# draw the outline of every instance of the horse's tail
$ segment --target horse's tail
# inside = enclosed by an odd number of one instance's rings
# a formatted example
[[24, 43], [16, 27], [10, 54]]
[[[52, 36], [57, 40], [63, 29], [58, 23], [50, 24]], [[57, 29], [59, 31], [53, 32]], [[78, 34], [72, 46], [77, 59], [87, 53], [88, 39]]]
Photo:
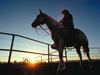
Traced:
[[83, 53], [84, 55], [89, 52], [88, 41], [88, 40], [84, 34], [85, 37], [82, 44]]
[[86, 53], [85, 48], [82, 46], [84, 56]]
[[82, 46], [84, 56], [86, 53], [89, 53], [89, 49], [88, 45], [83, 45], [85, 46]]
[[84, 56], [88, 51], [89, 53], [88, 41], [88, 40], [84, 34], [84, 40], [83, 38], [82, 45], [83, 52]]
[[85, 34], [84, 33], [84, 38], [82, 46], [83, 50], [83, 54], [86, 55], [84, 54], [89, 53], [88, 40]]
[[84, 56], [88, 51], [89, 53], [88, 41], [87, 37], [86, 36], [83, 32], [79, 30], [80, 34], [79, 32], [79, 36], [81, 41], [83, 52]]

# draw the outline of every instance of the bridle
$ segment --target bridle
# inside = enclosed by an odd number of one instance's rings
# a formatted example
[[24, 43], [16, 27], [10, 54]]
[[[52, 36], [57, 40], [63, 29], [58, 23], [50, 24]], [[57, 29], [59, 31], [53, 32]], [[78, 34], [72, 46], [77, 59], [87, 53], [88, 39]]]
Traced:
[[[50, 35], [50, 33], [48, 33], [46, 30], [48, 30], [48, 28], [44, 28], [41, 25], [39, 25], [40, 28], [35, 28], [37, 34], [40, 36], [42, 36], [38, 33], [38, 30], [42, 30], [45, 31], [47, 33], [47, 35], [44, 35], [44, 37]], [[43, 17], [45, 19], [44, 16]], [[42, 14], [43, 15], [43, 14]], [[41, 29], [40, 29], [41, 28]]]
[[[41, 35], [39, 35], [38, 30], [44, 30], [47, 33], [47, 35], [45, 35], [46, 36], [50, 35], [50, 33], [47, 32], [46, 30], [48, 30], [48, 28], [43, 28], [41, 25], [38, 26], [42, 29], [36, 28], [35, 29], [38, 35], [41, 36]], [[59, 25], [56, 26], [52, 31], [55, 32], [56, 30], [58, 30], [58, 29], [56, 29]], [[46, 18], [43, 16], [44, 19], [44, 21]], [[64, 29], [64, 28], [59, 28], [59, 29]], [[43, 15], [43, 14], [42, 14]], [[44, 23], [43, 23], [44, 24]]]

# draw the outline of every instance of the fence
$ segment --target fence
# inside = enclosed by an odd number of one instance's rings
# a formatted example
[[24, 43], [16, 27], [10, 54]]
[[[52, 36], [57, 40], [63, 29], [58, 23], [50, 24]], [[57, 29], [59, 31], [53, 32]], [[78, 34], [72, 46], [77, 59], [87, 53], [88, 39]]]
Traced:
[[[7, 51], [9, 52], [8, 57], [8, 64], [10, 64], [11, 60], [12, 57], [13, 59], [12, 53], [16, 52], [20, 53], [18, 52], [33, 54], [31, 55], [35, 54], [33, 55], [40, 55], [38, 56], [33, 57], [35, 58], [35, 60], [43, 62], [44, 61], [48, 61], [48, 64], [51, 60], [51, 62], [54, 61], [58, 61], [58, 55], [56, 50], [52, 50], [51, 47], [51, 45], [47, 43], [36, 40], [23, 36], [15, 34], [6, 33], [0, 32], [0, 35], [3, 36], [3, 35], [7, 36], [5, 40], [4, 36], [3, 39], [1, 36], [0, 40], [1, 38], [1, 42], [0, 46], [1, 44], [3, 48], [0, 48], [0, 51]], [[76, 60], [79, 59], [77, 54], [75, 50], [71, 48], [67, 49], [65, 48], [64, 52], [63, 53], [64, 57], [63, 55], [65, 61], [69, 60], [73, 60], [73, 56], [75, 61]], [[90, 47], [90, 53], [92, 58], [95, 59], [100, 59], [100, 48], [98, 47]], [[28, 50], [29, 48], [26, 47], [25, 43], [28, 43], [26, 40], [33, 42], [35, 42], [28, 45], [28, 46], [32, 45], [32, 48], [34, 43], [34, 46], [35, 44], [34, 49], [30, 50], [32, 49]], [[19, 44], [18, 42], [22, 42], [23, 38], [24, 39], [24, 43], [23, 41], [24, 44]], [[23, 45], [24, 49], [22, 50], [23, 49], [18, 49], [18, 47], [22, 47]], [[43, 50], [45, 49], [45, 50], [43, 53], [42, 50]], [[22, 41], [19, 41], [19, 37], [20, 39]], [[14, 44], [16, 43], [16, 41], [18, 45]], [[9, 41], [9, 46], [8, 43], [8, 39]], [[38, 48], [38, 51], [35, 50]], [[38, 42], [38, 46], [36, 45]], [[42, 45], [41, 47], [40, 49], [40, 45]], [[27, 54], [25, 57], [27, 58]], [[19, 56], [22, 55], [21, 53]], [[10, 36], [9, 38], [7, 37]], [[17, 37], [17, 41], [16, 40]], [[7, 46], [4, 46], [5, 45]], [[38, 59], [40, 60], [37, 60]]]

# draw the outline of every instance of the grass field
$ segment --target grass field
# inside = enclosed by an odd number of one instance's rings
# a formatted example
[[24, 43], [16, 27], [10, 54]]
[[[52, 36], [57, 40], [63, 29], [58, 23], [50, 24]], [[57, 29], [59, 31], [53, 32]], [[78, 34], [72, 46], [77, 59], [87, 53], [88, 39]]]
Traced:
[[[16, 63], [18, 64], [11, 64], [9, 68], [7, 64], [0, 64], [0, 75], [56, 75], [56, 72], [58, 67], [58, 63], [54, 63], [46, 64], [48, 63], [36, 64], [20, 64]], [[92, 62], [93, 67], [91, 68], [89, 68], [89, 63], [86, 61], [83, 62], [83, 66], [81, 69], [80, 66], [79, 62], [74, 62], [76, 61], [72, 62], [67, 62], [66, 65], [66, 69], [59, 75], [96, 75], [100, 74], [100, 61], [95, 60], [95, 61]]]

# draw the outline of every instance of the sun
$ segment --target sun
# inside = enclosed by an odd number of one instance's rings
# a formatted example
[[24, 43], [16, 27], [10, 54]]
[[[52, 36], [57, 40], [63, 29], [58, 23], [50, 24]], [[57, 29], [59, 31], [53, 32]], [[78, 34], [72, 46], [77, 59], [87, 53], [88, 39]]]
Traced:
[[30, 59], [30, 63], [33, 63], [31, 64], [35, 63], [35, 59]]

